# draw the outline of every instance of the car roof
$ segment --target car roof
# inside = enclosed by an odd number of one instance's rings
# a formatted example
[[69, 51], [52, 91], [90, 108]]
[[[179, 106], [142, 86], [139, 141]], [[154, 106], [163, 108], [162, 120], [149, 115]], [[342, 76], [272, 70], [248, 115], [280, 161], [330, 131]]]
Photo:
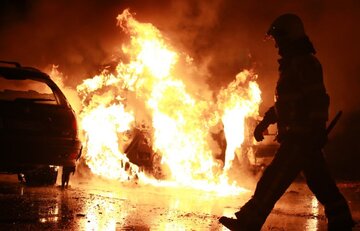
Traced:
[[4, 76], [5, 78], [12, 79], [23, 79], [34, 78], [38, 78], [46, 80], [49, 80], [50, 78], [47, 74], [35, 68], [22, 66], [18, 62], [6, 61], [0, 61], [0, 75]]

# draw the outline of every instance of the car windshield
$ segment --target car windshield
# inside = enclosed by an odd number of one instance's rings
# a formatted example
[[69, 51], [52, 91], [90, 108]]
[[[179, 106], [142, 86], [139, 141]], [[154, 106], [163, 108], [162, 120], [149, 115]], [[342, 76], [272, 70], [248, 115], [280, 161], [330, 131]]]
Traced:
[[50, 87], [44, 82], [32, 79], [9, 79], [5, 78], [0, 75], [0, 100], [5, 101], [11, 101], [26, 102], [38, 104], [54, 104], [52, 105], [58, 104], [54, 93]]

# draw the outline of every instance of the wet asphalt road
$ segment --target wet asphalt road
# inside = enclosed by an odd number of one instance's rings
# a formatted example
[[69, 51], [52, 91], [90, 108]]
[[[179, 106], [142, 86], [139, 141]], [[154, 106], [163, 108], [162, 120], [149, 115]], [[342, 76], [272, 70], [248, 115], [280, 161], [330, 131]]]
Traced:
[[[75, 176], [72, 180], [70, 189], [62, 190], [59, 186], [47, 187], [28, 187], [18, 183], [15, 175], [0, 175], [0, 230], [172, 230], [227, 230], [218, 223], [218, 217], [223, 215], [232, 216], [236, 210], [250, 198], [252, 189], [247, 193], [236, 196], [221, 197], [206, 193], [188, 189], [168, 188], [160, 188], [152, 186], [141, 186], [134, 184], [125, 185], [117, 182], [107, 182], [96, 179], [84, 179]], [[326, 219], [322, 208], [303, 183], [299, 182], [293, 184], [280, 200], [264, 225], [262, 230], [326, 230]], [[348, 200], [356, 222], [360, 223], [360, 182], [340, 183], [339, 187]], [[360, 230], [359, 223], [353, 230]]]

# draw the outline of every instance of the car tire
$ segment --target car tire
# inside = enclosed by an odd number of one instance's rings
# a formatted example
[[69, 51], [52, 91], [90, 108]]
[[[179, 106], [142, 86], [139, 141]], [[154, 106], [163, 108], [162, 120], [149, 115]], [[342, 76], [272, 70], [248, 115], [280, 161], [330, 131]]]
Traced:
[[48, 166], [48, 167], [37, 168], [31, 171], [24, 173], [25, 181], [26, 185], [31, 186], [36, 186], [53, 185], [56, 183], [58, 172], [58, 168], [56, 167], [52, 167]]

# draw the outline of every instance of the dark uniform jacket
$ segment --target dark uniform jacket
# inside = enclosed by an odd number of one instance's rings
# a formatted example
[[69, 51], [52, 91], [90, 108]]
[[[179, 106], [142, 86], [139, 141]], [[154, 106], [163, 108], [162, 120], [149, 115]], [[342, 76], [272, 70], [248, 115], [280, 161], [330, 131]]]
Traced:
[[299, 134], [310, 133], [315, 130], [325, 130], [326, 122], [328, 118], [329, 99], [323, 81], [323, 77], [322, 68], [320, 63], [313, 53], [306, 49], [297, 49], [287, 53], [279, 61], [279, 77], [276, 88], [275, 99], [275, 105], [268, 110], [265, 114], [264, 120], [268, 123], [277, 123], [278, 131], [280, 137], [287, 134]]

